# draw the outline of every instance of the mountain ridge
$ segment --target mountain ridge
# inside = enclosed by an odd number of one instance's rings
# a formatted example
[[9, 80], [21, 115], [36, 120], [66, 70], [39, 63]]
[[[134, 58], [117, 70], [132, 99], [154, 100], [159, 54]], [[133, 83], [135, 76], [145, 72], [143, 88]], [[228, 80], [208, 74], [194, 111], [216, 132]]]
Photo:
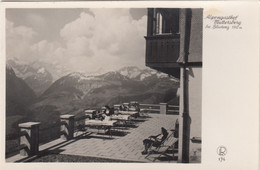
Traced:
[[[61, 113], [64, 113], [65, 107], [68, 111], [70, 106], [75, 106], [83, 108], [90, 107], [100, 107], [104, 105], [111, 105], [126, 102], [131, 99], [139, 102], [148, 101], [152, 104], [171, 101], [171, 99], [165, 100], [168, 91], [173, 92], [170, 96], [174, 99], [175, 104], [177, 100], [177, 90], [179, 87], [179, 81], [173, 77], [169, 77], [168, 75], [149, 69], [140, 69], [137, 67], [132, 66], [122, 68], [117, 71], [112, 71], [99, 75], [90, 75], [80, 72], [74, 72], [66, 75], [57, 80], [39, 97], [37, 101], [32, 107], [33, 109], [43, 105], [52, 105], [58, 108]], [[145, 99], [145, 96], [151, 99]], [[141, 76], [145, 74], [145, 76]]]
[[52, 84], [53, 80], [53, 78], [51, 74], [46, 68], [39, 65], [40, 66], [38, 66], [27, 64], [17, 59], [9, 59], [8, 61], [7, 59], [7, 64], [11, 66], [17, 76], [18, 77], [24, 80], [30, 88], [34, 90], [35, 94], [39, 96], [42, 93]]
[[[84, 109], [95, 109], [107, 105], [113, 107], [113, 105], [133, 101], [138, 101], [139, 103], [154, 104], [162, 103], [161, 102], [178, 105], [178, 101], [179, 101], [177, 93], [179, 86], [179, 80], [162, 73], [149, 69], [140, 69], [136, 67], [127, 67], [119, 69], [119, 70], [97, 75], [74, 72], [69, 73], [61, 77], [55, 81], [43, 92], [40, 95], [36, 96], [33, 91], [24, 80], [16, 76], [15, 72], [10, 65], [7, 64], [6, 78], [7, 86], [6, 92], [7, 94], [7, 99], [6, 112], [7, 118], [6, 133], [8, 141], [7, 151], [14, 146], [10, 142], [11, 138], [16, 140], [19, 135], [19, 130], [17, 127], [19, 123], [30, 121], [36, 121], [41, 122], [41, 128], [51, 127], [59, 124], [60, 115], [65, 114], [72, 114], [76, 116], [80, 116], [84, 115]], [[41, 134], [43, 140], [49, 141], [47, 139], [58, 137], [60, 128], [58, 127], [50, 133], [47, 131]], [[41, 73], [49, 70], [39, 68], [37, 71]], [[17, 102], [12, 102], [15, 101], [22, 102], [22, 104], [17, 104]], [[25, 98], [29, 98], [28, 102]], [[16, 81], [9, 81], [13, 79]], [[27, 90], [29, 93], [25, 93]]]

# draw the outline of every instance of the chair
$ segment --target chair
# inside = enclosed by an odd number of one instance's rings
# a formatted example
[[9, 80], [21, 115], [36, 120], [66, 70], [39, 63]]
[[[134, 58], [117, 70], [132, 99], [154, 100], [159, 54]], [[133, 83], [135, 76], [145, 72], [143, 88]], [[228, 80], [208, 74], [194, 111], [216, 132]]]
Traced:
[[[168, 157], [174, 157], [174, 152], [175, 146], [176, 146], [178, 142], [178, 138], [174, 138], [173, 133], [169, 135], [166, 139], [167, 140], [162, 141], [160, 145], [158, 146], [151, 146], [151, 148], [149, 148], [149, 150], [148, 155], [144, 158], [148, 159], [148, 157], [150, 157], [153, 153], [155, 156], [152, 161], [154, 162], [155, 161], [163, 155]], [[166, 152], [169, 150], [172, 149], [173, 152], [171, 156]], [[155, 154], [159, 154], [160, 155], [155, 155]]]
[[149, 115], [147, 109], [140, 109], [139, 113], [141, 117], [149, 117]]
[[173, 150], [173, 155], [171, 156], [174, 156], [174, 150], [176, 146], [178, 146], [178, 139], [179, 133], [178, 135], [179, 128], [179, 124], [178, 119], [177, 119], [174, 126], [175, 129], [172, 129], [169, 131], [173, 132], [169, 134], [167, 138], [163, 141], [161, 143], [159, 146], [151, 146], [149, 149], [148, 155], [145, 157], [146, 159], [152, 154], [159, 153], [159, 156], [155, 157], [153, 160], [153, 162], [157, 159], [163, 155], [167, 156], [168, 157], [172, 157], [167, 154], [167, 152], [170, 148], [171, 149]]
[[[158, 152], [160, 153], [159, 156], [155, 157], [153, 160], [153, 162], [160, 158], [163, 155], [169, 158], [174, 158], [175, 148], [177, 146], [178, 142], [178, 138], [174, 138], [172, 135], [167, 141], [165, 141], [163, 146], [161, 146]], [[170, 150], [172, 151], [172, 155], [169, 155], [168, 151]]]
[[[172, 137], [172, 134], [169, 135], [163, 140], [159, 143], [152, 144], [148, 149], [148, 155], [144, 158], [150, 157], [148, 156], [154, 153], [157, 153], [159, 151], [160, 147], [164, 145], [164, 142], [168, 140], [171, 135]], [[147, 139], [154, 139], [157, 137], [155, 136], [151, 136]]]

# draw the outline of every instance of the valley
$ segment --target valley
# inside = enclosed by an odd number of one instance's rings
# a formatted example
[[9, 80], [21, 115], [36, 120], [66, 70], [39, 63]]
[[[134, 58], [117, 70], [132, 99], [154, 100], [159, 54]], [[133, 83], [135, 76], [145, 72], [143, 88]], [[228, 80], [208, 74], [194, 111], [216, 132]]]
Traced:
[[[105, 105], [114, 106], [112, 105], [132, 101], [137, 101], [140, 103], [157, 104], [163, 102], [171, 104], [178, 105], [178, 96], [179, 80], [173, 77], [169, 77], [162, 73], [157, 72], [151, 69], [140, 69], [137, 67], [127, 67], [114, 71], [98, 75], [89, 75], [77, 72], [73, 72], [59, 78], [51, 83], [48, 87], [44, 87], [45, 90], [40, 93], [37, 89], [41, 89], [41, 87], [37, 87], [37, 83], [28, 82], [28, 77], [22, 76], [17, 68], [13, 69], [8, 63], [6, 70], [7, 89], [6, 90], [6, 117], [7, 121], [6, 130], [6, 135], [7, 141], [14, 141], [12, 142], [7, 142], [6, 149], [10, 150], [16, 143], [15, 139], [17, 139], [19, 134], [18, 124], [23, 122], [32, 121], [37, 121], [41, 122], [42, 137], [40, 142], [45, 142], [60, 135], [58, 135], [59, 127], [54, 126], [59, 124], [59, 117], [63, 114], [74, 114], [76, 117], [84, 115], [84, 109], [88, 109], [99, 108]], [[49, 81], [48, 76], [47, 76], [45, 81], [43, 77], [40, 79], [30, 79], [37, 81], [39, 86], [41, 81], [45, 82]], [[31, 74], [37, 77], [38, 70], [33, 71], [29, 69]], [[42, 72], [44, 70], [48, 72], [47, 68], [42, 68]], [[48, 130], [48, 127], [56, 127], [54, 128]], [[23, 75], [28, 74], [24, 70]]]

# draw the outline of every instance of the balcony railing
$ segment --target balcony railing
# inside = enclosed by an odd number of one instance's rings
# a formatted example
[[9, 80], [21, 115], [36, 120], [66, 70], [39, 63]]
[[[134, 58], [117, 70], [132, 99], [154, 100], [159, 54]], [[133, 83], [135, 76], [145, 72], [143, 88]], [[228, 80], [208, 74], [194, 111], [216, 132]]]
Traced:
[[162, 34], [150, 36], [145, 37], [146, 41], [146, 65], [151, 67], [162, 66], [159, 64], [176, 64], [179, 57], [180, 45], [180, 35], [178, 34], [172, 34], [166, 33], [168, 34]]

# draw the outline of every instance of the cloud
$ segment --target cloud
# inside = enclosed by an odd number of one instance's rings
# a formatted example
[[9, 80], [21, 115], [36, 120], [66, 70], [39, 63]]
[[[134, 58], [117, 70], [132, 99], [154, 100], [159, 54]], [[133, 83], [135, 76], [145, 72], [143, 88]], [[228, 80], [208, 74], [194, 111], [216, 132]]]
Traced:
[[[72, 62], [80, 68], [84, 69], [78, 65], [83, 64], [86, 66], [84, 71], [89, 71], [94, 70], [98, 67], [103, 67], [108, 70], [112, 70], [121, 66], [132, 65], [144, 66], [144, 51], [145, 43], [144, 36], [146, 32], [146, 16], [144, 16], [138, 20], [133, 19], [130, 14], [129, 9], [90, 9], [93, 15], [83, 12], [78, 19], [64, 26], [60, 34], [63, 39], [67, 41], [67, 46], [70, 52], [77, 49], [77, 55], [75, 51], [74, 54], [70, 60]], [[73, 41], [78, 43], [73, 43], [75, 48], [70, 48], [69, 44]], [[83, 41], [74, 41], [77, 39], [85, 40]], [[77, 59], [82, 62], [77, 64]]]
[[[57, 42], [48, 42], [47, 40], [43, 40], [41, 41], [36, 43], [32, 45], [31, 44], [30, 51], [31, 55], [34, 56], [34, 60], [45, 61], [49, 62], [54, 60], [54, 55], [56, 50], [58, 50], [61, 46], [61, 44]], [[58, 59], [57, 57], [56, 61]]]
[[48, 27], [46, 20], [44, 17], [38, 14], [36, 14], [28, 13], [26, 16], [27, 23], [30, 23], [28, 24], [34, 26], [35, 29], [43, 29], [47, 27]]
[[[146, 33], [146, 15], [137, 20], [132, 18], [129, 9], [90, 9], [90, 12], [82, 12], [77, 19], [65, 25], [60, 31], [61, 40], [53, 41], [42, 40], [38, 42], [33, 42], [32, 40], [37, 33], [30, 28], [22, 27], [16, 27], [11, 23], [9, 23], [10, 30], [9, 31], [10, 45], [17, 44], [11, 39], [15, 39], [27, 45], [27, 55], [30, 56], [30, 60], [39, 60], [51, 63], [57, 63], [68, 68], [73, 71], [90, 72], [94, 72], [98, 70], [108, 71], [117, 69], [126, 66], [133, 65], [141, 67], [145, 67], [144, 53], [145, 49], [145, 43], [144, 36]], [[17, 52], [13, 55], [18, 55], [19, 51], [13, 50]], [[15, 34], [10, 32], [16, 32]], [[21, 38], [22, 35], [25, 38]], [[26, 48], [24, 46], [20, 48]]]
[[60, 36], [66, 40], [70, 40], [75, 38], [83, 36], [86, 37], [91, 37], [93, 36], [93, 32], [94, 26], [93, 28], [95, 22], [94, 17], [86, 13], [81, 13], [79, 18], [72, 22], [65, 25], [63, 29], [60, 32]]
[[8, 38], [18, 37], [19, 38], [23, 40], [29, 40], [33, 38], [36, 34], [36, 33], [32, 28], [24, 26], [20, 26], [14, 27], [14, 23], [8, 20], [6, 20], [6, 29]]
[[19, 58], [23, 60], [26, 60], [30, 58], [30, 51], [27, 50], [30, 49], [32, 42], [33, 44], [33, 39], [37, 34], [32, 28], [24, 26], [19, 26], [15, 27], [13, 22], [6, 20], [6, 46], [7, 58], [12, 58], [14, 57]]

